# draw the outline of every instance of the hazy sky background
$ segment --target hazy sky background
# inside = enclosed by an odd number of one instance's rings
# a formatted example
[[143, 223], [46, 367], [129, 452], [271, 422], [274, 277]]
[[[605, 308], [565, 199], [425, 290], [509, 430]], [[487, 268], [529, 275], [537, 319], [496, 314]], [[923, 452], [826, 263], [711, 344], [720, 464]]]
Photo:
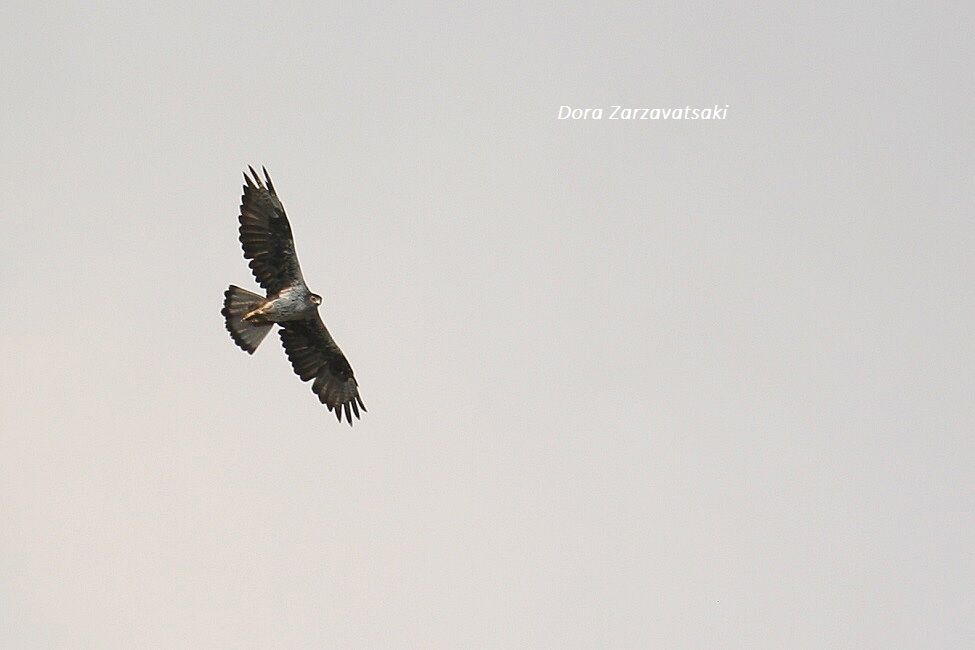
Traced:
[[[971, 9], [819, 3], [812, 7], [504, 3], [472, 8], [444, 5], [194, 4], [179, 6], [5, 4], [0, 12], [3, 228], [0, 271], [4, 292], [0, 391], [0, 647], [908, 648], [974, 646], [975, 359], [973, 271]], [[255, 287], [235, 238], [242, 171], [247, 164], [267, 165], [291, 218], [305, 277], [325, 298], [324, 317], [354, 366], [369, 413], [352, 429], [337, 423], [293, 373], [274, 335], [250, 358], [233, 345], [218, 314], [227, 283]], [[730, 106], [726, 121], [558, 122], [558, 106], [612, 106]]]

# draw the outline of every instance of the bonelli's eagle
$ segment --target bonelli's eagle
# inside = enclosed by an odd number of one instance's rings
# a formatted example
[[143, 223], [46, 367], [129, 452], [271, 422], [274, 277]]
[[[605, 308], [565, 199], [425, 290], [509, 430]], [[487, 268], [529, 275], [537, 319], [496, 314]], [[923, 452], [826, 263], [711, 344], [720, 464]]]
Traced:
[[239, 239], [254, 276], [267, 295], [262, 296], [233, 285], [226, 291], [222, 313], [233, 342], [252, 355], [275, 323], [280, 326], [279, 333], [286, 353], [296, 374], [304, 381], [314, 380], [311, 387], [321, 402], [341, 420], [344, 415], [349, 424], [365, 410], [351, 366], [327, 329], [318, 311], [323, 299], [309, 290], [302, 275], [297, 258], [290, 224], [266, 169], [263, 180], [250, 166], [250, 177], [246, 173], [239, 219]]

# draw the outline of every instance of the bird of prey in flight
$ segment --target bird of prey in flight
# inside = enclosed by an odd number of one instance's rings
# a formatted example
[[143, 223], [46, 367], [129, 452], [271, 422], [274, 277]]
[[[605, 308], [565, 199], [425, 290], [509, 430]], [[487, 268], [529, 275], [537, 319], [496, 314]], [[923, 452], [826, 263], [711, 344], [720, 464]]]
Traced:
[[343, 414], [351, 427], [353, 413], [357, 419], [365, 409], [352, 368], [326, 327], [318, 311], [323, 299], [309, 290], [302, 275], [297, 258], [290, 224], [266, 169], [263, 180], [250, 166], [251, 177], [246, 174], [239, 219], [239, 239], [254, 276], [266, 293], [262, 296], [233, 285], [226, 291], [222, 314], [233, 342], [252, 355], [274, 324], [280, 325], [279, 334], [294, 371], [302, 381], [314, 380], [311, 389], [341, 423]]

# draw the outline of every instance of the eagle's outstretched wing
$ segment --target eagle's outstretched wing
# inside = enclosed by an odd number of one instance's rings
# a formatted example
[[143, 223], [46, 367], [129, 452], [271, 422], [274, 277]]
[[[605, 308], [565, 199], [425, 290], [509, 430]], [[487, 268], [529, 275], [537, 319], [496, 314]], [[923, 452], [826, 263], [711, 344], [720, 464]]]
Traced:
[[332, 338], [318, 314], [314, 318], [282, 322], [279, 333], [287, 355], [295, 372], [303, 382], [314, 379], [312, 390], [323, 404], [341, 421], [343, 410], [347, 421], [351, 426], [353, 413], [359, 419], [359, 410], [366, 410], [360, 397], [352, 369], [345, 356]]
[[282, 204], [278, 198], [265, 168], [263, 181], [253, 169], [249, 167], [253, 179], [246, 174], [239, 219], [239, 238], [243, 248], [244, 257], [251, 260], [249, 264], [258, 283], [269, 293], [275, 293], [286, 287], [304, 283], [295, 251], [291, 228]]

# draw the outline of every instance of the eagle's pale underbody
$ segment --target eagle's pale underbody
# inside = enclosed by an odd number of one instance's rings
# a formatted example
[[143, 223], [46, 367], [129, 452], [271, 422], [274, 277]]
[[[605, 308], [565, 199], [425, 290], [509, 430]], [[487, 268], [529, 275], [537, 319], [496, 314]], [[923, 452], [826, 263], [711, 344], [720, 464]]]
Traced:
[[341, 421], [343, 414], [351, 426], [353, 414], [357, 419], [366, 410], [360, 397], [352, 368], [344, 355], [332, 338], [318, 312], [322, 299], [307, 288], [298, 263], [290, 224], [266, 169], [263, 179], [250, 167], [251, 177], [246, 174], [239, 219], [239, 240], [256, 280], [266, 292], [265, 297], [232, 285], [226, 291], [222, 313], [231, 338], [241, 348], [252, 355], [275, 323], [280, 326], [279, 333], [286, 353], [296, 374], [304, 381], [313, 380], [312, 390], [323, 404]]

